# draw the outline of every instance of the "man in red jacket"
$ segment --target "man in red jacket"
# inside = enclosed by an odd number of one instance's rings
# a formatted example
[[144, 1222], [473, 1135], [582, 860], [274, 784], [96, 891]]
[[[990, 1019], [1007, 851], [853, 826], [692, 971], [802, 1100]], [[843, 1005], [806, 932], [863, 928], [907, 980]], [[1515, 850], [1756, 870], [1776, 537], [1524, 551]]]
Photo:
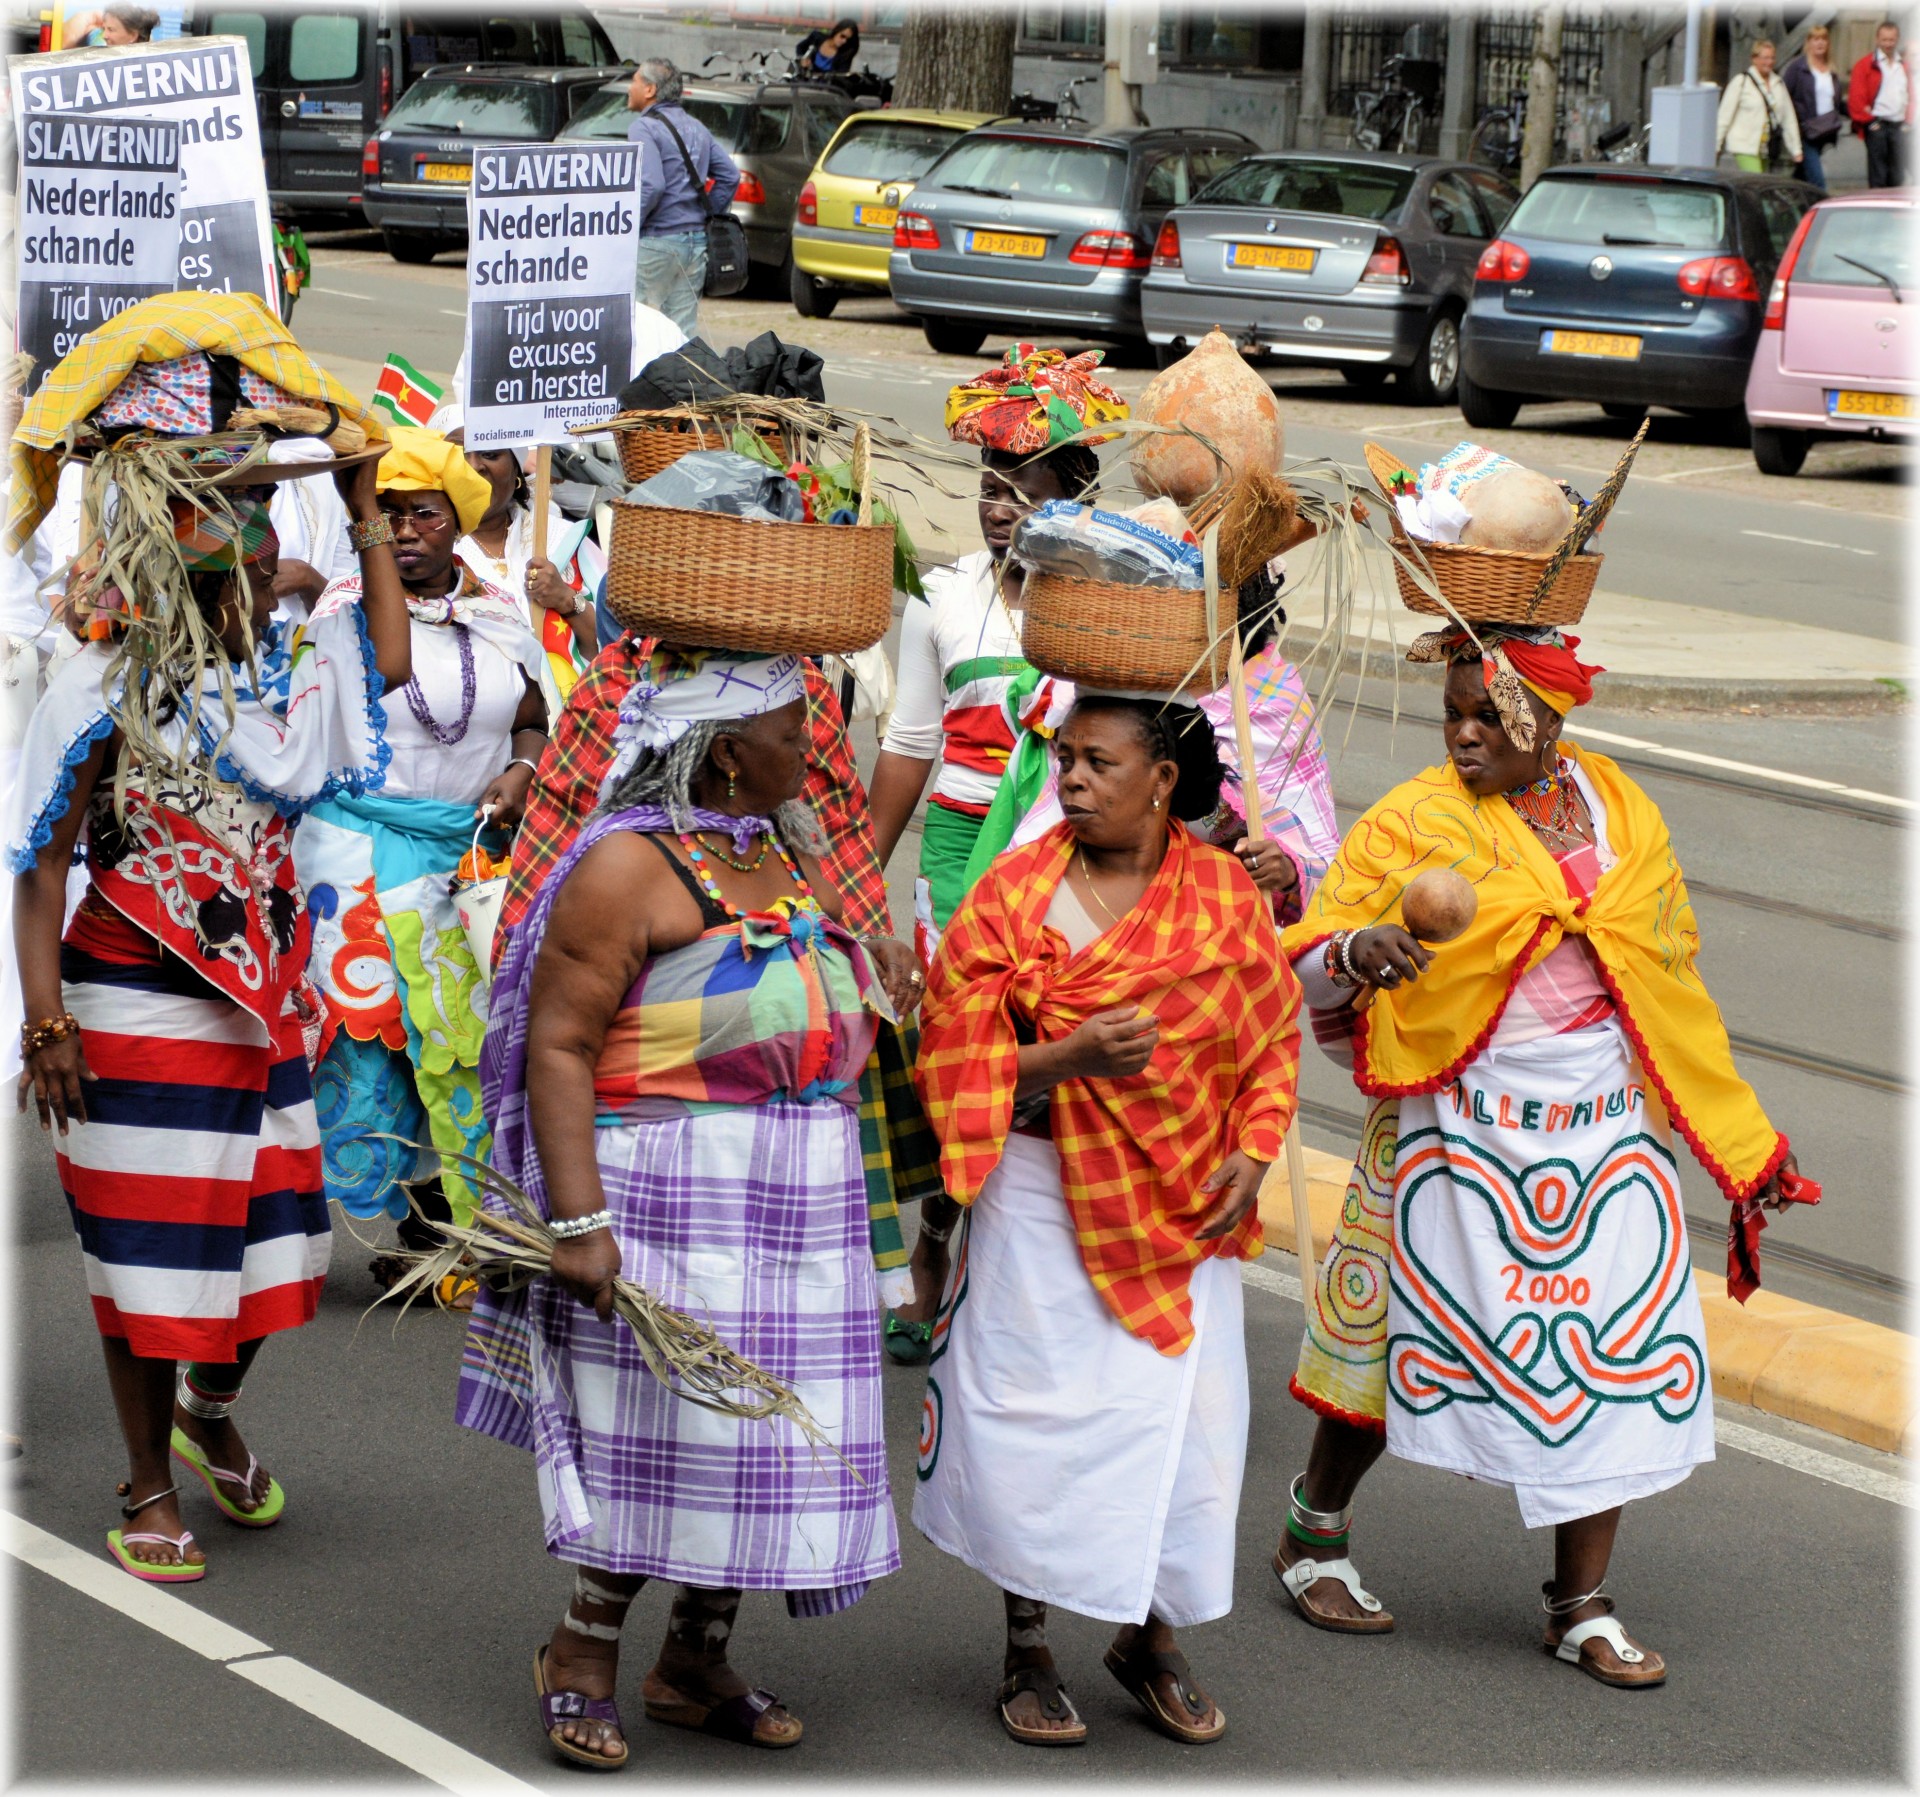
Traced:
[[1914, 92], [1907, 63], [1899, 54], [1899, 27], [1885, 22], [1876, 29], [1875, 49], [1855, 65], [1849, 82], [1848, 109], [1855, 134], [1865, 139], [1870, 188], [1900, 186], [1904, 176], [1904, 133], [1913, 115]]

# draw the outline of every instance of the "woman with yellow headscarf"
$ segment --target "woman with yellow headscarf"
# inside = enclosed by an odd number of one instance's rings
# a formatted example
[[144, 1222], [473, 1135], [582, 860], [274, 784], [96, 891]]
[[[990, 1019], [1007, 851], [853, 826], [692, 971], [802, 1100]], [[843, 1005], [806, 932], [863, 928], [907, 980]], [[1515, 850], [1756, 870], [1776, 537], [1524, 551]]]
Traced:
[[[385, 698], [387, 768], [379, 791], [338, 797], [309, 811], [296, 838], [295, 859], [314, 923], [311, 975], [325, 1002], [323, 1056], [315, 1072], [315, 1100], [324, 1143], [327, 1195], [356, 1217], [395, 1216], [404, 1245], [424, 1246], [430, 1233], [410, 1211], [409, 1194], [430, 1217], [465, 1219], [476, 1198], [463, 1156], [485, 1158], [490, 1142], [480, 1103], [476, 1066], [486, 1026], [486, 981], [455, 912], [449, 884], [464, 858], [516, 826], [546, 737], [541, 649], [513, 600], [457, 562], [453, 548], [491, 503], [491, 487], [457, 446], [426, 430], [397, 428], [377, 470], [378, 504], [388, 525], [411, 620], [413, 676]], [[331, 583], [315, 605], [315, 620], [361, 603], [358, 576]], [[373, 1264], [377, 1279], [393, 1271], [384, 1257]]]
[[[1726, 1028], [1696, 969], [1698, 932], [1667, 828], [1654, 802], [1607, 758], [1562, 738], [1566, 714], [1591, 697], [1595, 668], [1577, 660], [1578, 640], [1545, 628], [1483, 623], [1420, 637], [1409, 659], [1446, 664], [1443, 761], [1390, 791], [1354, 825], [1302, 919], [1283, 936], [1324, 1047], [1350, 1053], [1355, 1083], [1373, 1102], [1341, 1220], [1317, 1274], [1293, 1392], [1321, 1416], [1306, 1470], [1296, 1481], [1274, 1568], [1306, 1620], [1334, 1632], [1384, 1633], [1394, 1620], [1360, 1582], [1347, 1548], [1354, 1490], [1380, 1451], [1513, 1488], [1526, 1527], [1554, 1527], [1554, 1573], [1544, 1588], [1546, 1650], [1609, 1686], [1654, 1686], [1667, 1676], [1662, 1657], [1627, 1634], [1603, 1588], [1623, 1507], [1674, 1486], [1715, 1452], [1711, 1387], [1672, 1136], [1679, 1134], [1730, 1203], [1728, 1291], [1742, 1300], [1757, 1284], [1760, 1210], [1819, 1198], [1733, 1061]], [[1453, 935], [1427, 923], [1430, 949], [1414, 936], [1413, 880], [1443, 869], [1469, 882], [1477, 903]]]

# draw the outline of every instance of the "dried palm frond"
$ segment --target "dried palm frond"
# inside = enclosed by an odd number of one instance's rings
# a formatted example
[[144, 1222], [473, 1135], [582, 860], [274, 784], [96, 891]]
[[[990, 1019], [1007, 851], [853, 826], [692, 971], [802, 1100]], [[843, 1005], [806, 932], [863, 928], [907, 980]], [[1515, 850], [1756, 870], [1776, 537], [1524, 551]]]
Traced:
[[[795, 1392], [724, 1342], [705, 1322], [663, 1303], [631, 1279], [613, 1280], [613, 1313], [626, 1325], [650, 1373], [678, 1399], [745, 1421], [786, 1420], [810, 1443], [838, 1454], [827, 1434]], [[502, 1293], [517, 1290], [550, 1273], [555, 1239], [534, 1201], [511, 1179], [483, 1159], [439, 1149], [441, 1156], [458, 1161], [464, 1174], [505, 1209], [478, 1208], [469, 1226], [428, 1219], [415, 1206], [415, 1214], [439, 1233], [441, 1245], [430, 1250], [387, 1250], [408, 1269], [373, 1306], [398, 1298], [402, 1315], [425, 1293], [435, 1296], [443, 1278], [472, 1279]], [[432, 1152], [428, 1145], [381, 1133], [376, 1138]]]

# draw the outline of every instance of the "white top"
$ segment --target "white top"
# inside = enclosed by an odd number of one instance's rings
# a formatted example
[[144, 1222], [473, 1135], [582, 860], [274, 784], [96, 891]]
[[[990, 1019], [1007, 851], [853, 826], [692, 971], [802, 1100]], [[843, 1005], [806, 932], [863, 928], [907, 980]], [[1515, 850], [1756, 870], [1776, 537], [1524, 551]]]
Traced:
[[[463, 535], [456, 544], [454, 554], [459, 561], [514, 600], [530, 629], [539, 636], [543, 621], [525, 595], [526, 568], [533, 555], [533, 522], [530, 507], [514, 506], [502, 558], [490, 556], [472, 535]], [[564, 570], [566, 558], [558, 553], [576, 526], [550, 501], [548, 519], [548, 559]]]
[[[1024, 665], [1018, 620], [997, 594], [992, 556], [984, 549], [925, 576], [926, 602], [910, 601], [903, 616], [895, 704], [882, 748], [907, 757], [941, 760], [931, 795], [977, 809], [992, 804], [1013, 736], [1005, 714], [1005, 691], [1015, 674], [999, 665], [1011, 661]], [[990, 760], [995, 743], [999, 744], [997, 770], [973, 764]]]
[[280, 481], [274, 485], [270, 499], [270, 516], [280, 543], [281, 560], [298, 560], [314, 568], [329, 582], [359, 572], [359, 562], [349, 540], [347, 511], [330, 472]]
[[1816, 116], [1834, 111], [1834, 71], [1830, 68], [1824, 71], [1814, 69], [1808, 65], [1815, 89], [1815, 104]]
[[[470, 637], [475, 667], [475, 709], [465, 737], [458, 744], [440, 744], [415, 718], [403, 689], [391, 689], [383, 699], [387, 742], [392, 752], [382, 796], [427, 798], [472, 805], [509, 762], [513, 721], [526, 690], [526, 676], [521, 666], [473, 632]], [[425, 624], [415, 619], [411, 627], [413, 672], [430, 715], [443, 727], [452, 725], [461, 713], [462, 688], [458, 639], [450, 626]]]
[[1881, 72], [1881, 83], [1871, 110], [1871, 117], [1889, 121], [1904, 121], [1908, 103], [1908, 80], [1905, 67], [1897, 55], [1888, 59], [1875, 51], [1875, 61]]
[[1768, 132], [1768, 121], [1771, 114], [1771, 133], [1779, 138], [1796, 161], [1803, 154], [1798, 119], [1782, 79], [1775, 73], [1762, 78], [1752, 67], [1729, 80], [1720, 102], [1717, 123], [1718, 147], [1734, 155], [1757, 155]]

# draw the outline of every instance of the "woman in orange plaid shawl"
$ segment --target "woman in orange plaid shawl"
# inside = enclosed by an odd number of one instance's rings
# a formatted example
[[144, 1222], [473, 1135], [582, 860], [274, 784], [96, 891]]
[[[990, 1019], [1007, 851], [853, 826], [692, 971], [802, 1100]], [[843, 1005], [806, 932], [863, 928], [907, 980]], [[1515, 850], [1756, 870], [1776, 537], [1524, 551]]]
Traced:
[[930, 1539], [1001, 1586], [1009, 1625], [1000, 1717], [1014, 1739], [1056, 1746], [1086, 1737], [1044, 1640], [1048, 1601], [1123, 1625], [1105, 1663], [1163, 1732], [1188, 1743], [1217, 1740], [1226, 1724], [1174, 1645], [1173, 1630], [1228, 1611], [1248, 1412], [1238, 1263], [1262, 1251], [1254, 1196], [1296, 1107], [1299, 992], [1263, 899], [1238, 861], [1173, 823], [1210, 814], [1222, 777], [1211, 725], [1193, 706], [1085, 694], [1055, 737], [1064, 824], [994, 863], [955, 912], [930, 976], [918, 1076], [954, 1205], [930, 1201], [921, 1232], [940, 1242], [959, 1221], [934, 1332], [913, 1521]]

